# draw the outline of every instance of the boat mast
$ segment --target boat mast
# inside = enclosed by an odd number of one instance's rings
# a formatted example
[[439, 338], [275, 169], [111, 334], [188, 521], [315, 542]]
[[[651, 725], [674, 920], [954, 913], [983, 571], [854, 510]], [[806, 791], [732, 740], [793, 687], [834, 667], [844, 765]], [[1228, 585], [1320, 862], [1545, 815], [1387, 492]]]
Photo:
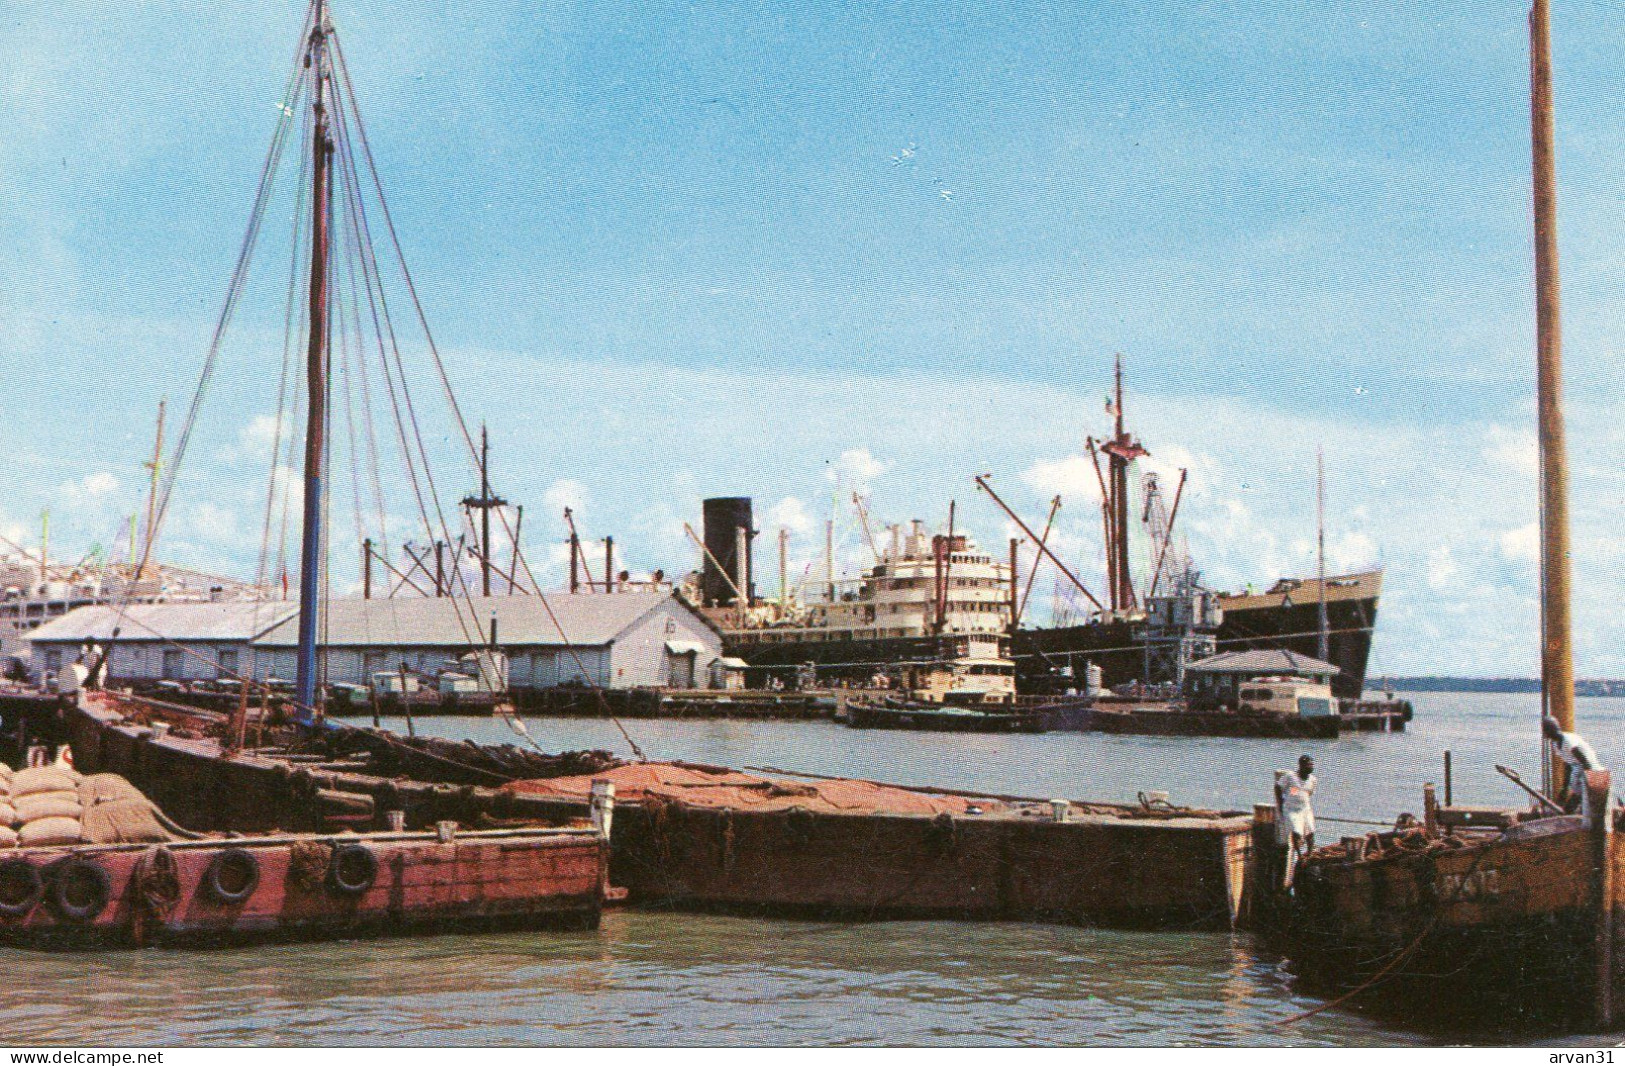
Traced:
[[313, 140], [311, 221], [312, 230], [309, 290], [309, 342], [307, 352], [307, 420], [304, 459], [304, 487], [296, 682], [296, 714], [301, 721], [313, 721], [317, 700], [316, 643], [321, 574], [323, 482], [327, 389], [326, 373], [328, 318], [329, 214], [329, 166], [332, 147], [326, 103], [330, 75], [326, 43], [325, 0], [314, 0], [314, 18], [305, 63], [312, 71]]
[[[482, 422], [479, 459], [480, 491], [478, 496], [466, 497], [461, 503], [472, 517], [473, 510], [479, 510], [481, 515], [478, 533], [480, 548], [482, 587], [482, 596], [491, 597], [491, 578], [493, 551], [491, 540], [491, 510], [508, 505], [506, 500], [493, 496], [490, 488], [489, 471], [489, 444], [487, 428]], [[606, 574], [606, 581], [612, 580], [613, 574]], [[612, 590], [610, 585], [606, 585], [606, 590]]]
[[1317, 446], [1317, 538], [1318, 630], [1317, 657], [1323, 662], [1330, 662], [1326, 583], [1325, 550], [1325, 490], [1323, 449]]
[[1567, 468], [1562, 399], [1560, 301], [1556, 216], [1556, 187], [1549, 0], [1533, 0], [1530, 16], [1531, 54], [1531, 108], [1537, 328], [1537, 384], [1540, 446], [1542, 680], [1543, 709], [1566, 731], [1574, 730], [1574, 682], [1570, 603], [1571, 579]]
[[150, 472], [149, 487], [149, 496], [143, 545], [143, 555], [134, 575], [135, 580], [139, 580], [144, 576], [145, 562], [151, 558], [153, 541], [156, 533], [156, 508], [161, 470], [166, 401], [159, 399], [154, 450], [151, 461], [146, 464]]

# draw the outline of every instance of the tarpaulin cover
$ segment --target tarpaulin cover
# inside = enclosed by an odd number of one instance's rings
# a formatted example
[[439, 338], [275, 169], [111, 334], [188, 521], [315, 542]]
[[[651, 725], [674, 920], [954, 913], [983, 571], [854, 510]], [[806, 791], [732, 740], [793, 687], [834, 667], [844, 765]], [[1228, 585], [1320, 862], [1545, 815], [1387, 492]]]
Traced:
[[615, 784], [617, 804], [638, 803], [653, 799], [697, 807], [763, 811], [801, 809], [813, 812], [858, 814], [879, 813], [911, 815], [966, 814], [971, 805], [989, 813], [1003, 806], [998, 801], [920, 792], [849, 779], [810, 781], [771, 779], [743, 772], [670, 763], [628, 764], [591, 775], [517, 781], [504, 786], [510, 793], [586, 801], [594, 781], [607, 781]]

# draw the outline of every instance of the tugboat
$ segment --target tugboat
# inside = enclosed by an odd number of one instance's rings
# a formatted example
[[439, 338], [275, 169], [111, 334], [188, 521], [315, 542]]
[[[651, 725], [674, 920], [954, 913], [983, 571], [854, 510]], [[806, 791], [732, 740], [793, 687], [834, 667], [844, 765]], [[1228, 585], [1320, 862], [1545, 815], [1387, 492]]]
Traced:
[[1528, 809], [1467, 808], [1438, 803], [1430, 785], [1423, 787], [1421, 821], [1402, 814], [1393, 829], [1319, 848], [1304, 858], [1280, 907], [1290, 960], [1305, 979], [1346, 990], [1334, 1003], [1353, 1001], [1411, 1015], [1423, 1009], [1433, 1022], [1487, 1019], [1502, 1027], [1609, 1031], [1615, 1026], [1622, 976], [1614, 941], [1625, 896], [1625, 856], [1618, 844], [1619, 813], [1610, 800], [1611, 778], [1575, 731], [1567, 477], [1563, 421], [1549, 0], [1535, 0], [1530, 14], [1532, 143], [1538, 346], [1537, 366], [1540, 455], [1542, 678], [1542, 787], [1537, 790], [1498, 766], [1533, 797]]

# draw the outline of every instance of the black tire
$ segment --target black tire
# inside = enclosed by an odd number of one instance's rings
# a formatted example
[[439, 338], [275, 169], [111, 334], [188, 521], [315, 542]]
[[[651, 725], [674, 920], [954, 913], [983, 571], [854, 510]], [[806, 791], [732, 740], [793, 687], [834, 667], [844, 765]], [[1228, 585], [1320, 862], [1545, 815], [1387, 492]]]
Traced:
[[260, 870], [257, 858], [250, 851], [240, 848], [227, 848], [216, 855], [206, 870], [203, 879], [203, 886], [210, 896], [221, 903], [234, 904], [244, 902], [252, 896], [260, 881]]
[[91, 922], [106, 908], [111, 898], [111, 880], [106, 871], [96, 863], [77, 857], [71, 857], [54, 865], [47, 894], [47, 898], [53, 910], [63, 919], [78, 922]]
[[378, 860], [371, 850], [359, 844], [349, 843], [334, 847], [329, 864], [327, 881], [330, 888], [340, 895], [357, 896], [371, 888], [376, 881], [378, 870]]
[[0, 915], [11, 917], [21, 917], [31, 912], [44, 898], [45, 884], [37, 867], [23, 859], [14, 858], [0, 862]]

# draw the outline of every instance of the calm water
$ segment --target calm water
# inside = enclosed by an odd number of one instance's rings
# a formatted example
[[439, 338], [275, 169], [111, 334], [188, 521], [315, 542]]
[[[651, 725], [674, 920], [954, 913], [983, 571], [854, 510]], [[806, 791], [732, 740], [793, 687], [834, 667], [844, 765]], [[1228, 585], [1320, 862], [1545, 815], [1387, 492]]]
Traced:
[[[1350, 1010], [1334, 1009], [1287, 1028], [1277, 1023], [1319, 1001], [1296, 992], [1291, 976], [1248, 935], [1131, 933], [1016, 924], [891, 923], [840, 925], [622, 911], [608, 914], [599, 932], [436, 938], [196, 952], [147, 951], [66, 957], [0, 950], [7, 995], [0, 998], [0, 1043], [484, 1044], [697, 1044], [1030, 1043], [1371, 1045], [1499, 1040], [1497, 1034], [1396, 1030]], [[850, 731], [828, 723], [628, 722], [627, 727], [649, 755], [742, 766], [763, 765], [1030, 795], [1132, 800], [1140, 789], [1166, 789], [1180, 803], [1243, 808], [1268, 797], [1271, 772], [1307, 749], [1316, 756], [1322, 816], [1391, 818], [1398, 809], [1420, 810], [1420, 781], [1439, 780], [1442, 751], [1454, 751], [1457, 802], [1518, 802], [1518, 793], [1492, 769], [1500, 761], [1538, 780], [1536, 696], [1422, 694], [1411, 733], [1327, 742], [1107, 737], [1065, 734], [994, 738]], [[1625, 700], [1580, 701], [1584, 729], [1606, 761], [1625, 759]], [[531, 731], [549, 749], [625, 746], [610, 722], [532, 720]], [[441, 735], [489, 740], [512, 738], [500, 721], [446, 718], [419, 724]]]

